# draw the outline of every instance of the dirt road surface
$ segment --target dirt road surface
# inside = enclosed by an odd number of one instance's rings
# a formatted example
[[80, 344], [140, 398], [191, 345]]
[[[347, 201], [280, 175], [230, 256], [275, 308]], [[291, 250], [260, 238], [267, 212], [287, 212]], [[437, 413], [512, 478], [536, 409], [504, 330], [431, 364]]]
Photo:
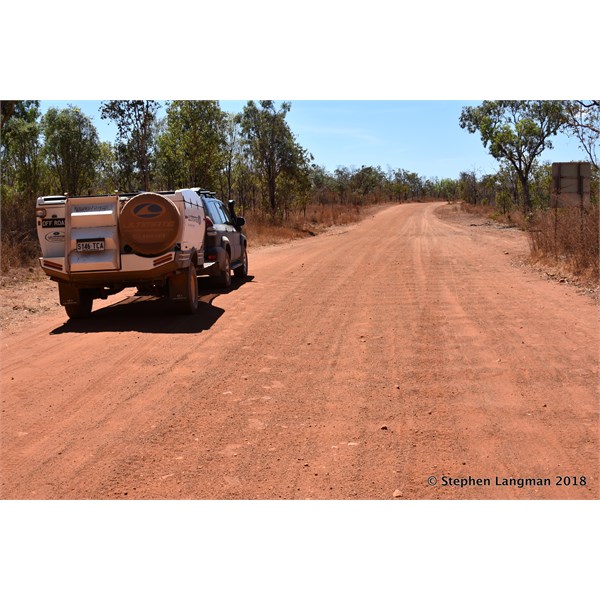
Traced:
[[[96, 303], [92, 318], [70, 322], [58, 305], [5, 330], [2, 338], [1, 403], [1, 498], [18, 499], [586, 499], [599, 498], [598, 356], [599, 335], [597, 303], [570, 287], [546, 280], [517, 261], [528, 253], [526, 236], [521, 232], [482, 225], [474, 218], [460, 217], [448, 206], [433, 203], [393, 206], [350, 228], [282, 246], [258, 249], [250, 254], [250, 277], [221, 294], [201, 284], [202, 303], [196, 316], [174, 316], [162, 301], [133, 296], [133, 289]], [[48, 283], [46, 294], [57, 300], [56, 284]]]

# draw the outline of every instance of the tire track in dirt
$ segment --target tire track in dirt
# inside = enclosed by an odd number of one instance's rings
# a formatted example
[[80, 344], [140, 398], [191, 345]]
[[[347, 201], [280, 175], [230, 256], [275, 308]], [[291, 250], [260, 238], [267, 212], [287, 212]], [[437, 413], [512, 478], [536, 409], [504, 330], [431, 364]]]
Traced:
[[[250, 252], [250, 279], [227, 294], [206, 293], [197, 316], [173, 316], [157, 301], [104, 302], [91, 320], [73, 327], [57, 313], [39, 317], [28, 331], [11, 333], [2, 339], [1, 496], [11, 498], [390, 498], [397, 488], [404, 498], [598, 498], [597, 307], [588, 299], [511, 265], [511, 258], [528, 250], [523, 233], [460, 224], [444, 206], [415, 204], [392, 207], [341, 232]], [[524, 488], [428, 486], [428, 476], [462, 477], [587, 475], [586, 486], [564, 488], [537, 486]]]

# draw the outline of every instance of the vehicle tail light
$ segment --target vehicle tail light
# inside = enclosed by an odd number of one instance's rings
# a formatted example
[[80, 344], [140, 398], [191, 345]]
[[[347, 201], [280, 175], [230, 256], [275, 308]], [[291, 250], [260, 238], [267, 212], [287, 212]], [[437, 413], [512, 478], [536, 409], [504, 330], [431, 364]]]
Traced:
[[209, 236], [214, 236], [216, 235], [216, 231], [214, 229], [214, 225], [211, 219], [207, 216], [205, 217], [206, 231], [206, 235]]
[[45, 217], [46, 215], [46, 209], [42, 208], [40, 209], [36, 209], [35, 212], [35, 216], [41, 218]]

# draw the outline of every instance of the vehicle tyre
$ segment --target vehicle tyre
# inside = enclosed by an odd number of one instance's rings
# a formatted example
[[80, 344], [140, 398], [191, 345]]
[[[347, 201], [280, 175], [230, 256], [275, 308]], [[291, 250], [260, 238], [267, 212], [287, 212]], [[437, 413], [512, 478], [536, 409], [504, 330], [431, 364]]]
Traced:
[[248, 272], [248, 257], [247, 250], [245, 247], [243, 251], [242, 258], [243, 264], [235, 269], [234, 269], [233, 273], [236, 278], [243, 278], [247, 276]]
[[69, 318], [74, 319], [84, 318], [90, 315], [92, 311], [93, 299], [90, 293], [84, 290], [80, 290], [80, 301], [76, 304], [68, 304], [64, 307]]
[[227, 288], [231, 286], [231, 278], [230, 257], [228, 252], [225, 252], [225, 263], [224, 268], [219, 275], [215, 277], [215, 281], [218, 287]]
[[198, 284], [196, 267], [191, 263], [186, 274], [187, 285], [186, 290], [186, 298], [180, 302], [180, 311], [184, 314], [193, 314], [197, 312], [199, 300], [198, 299]]

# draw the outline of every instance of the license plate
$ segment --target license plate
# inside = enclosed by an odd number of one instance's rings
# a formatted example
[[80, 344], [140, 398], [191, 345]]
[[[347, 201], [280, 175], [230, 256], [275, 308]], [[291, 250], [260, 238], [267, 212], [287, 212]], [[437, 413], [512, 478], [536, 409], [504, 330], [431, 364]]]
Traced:
[[42, 228], [47, 228], [64, 227], [65, 225], [65, 219], [63, 218], [50, 218], [48, 219], [43, 219], [42, 222]]
[[101, 252], [105, 250], [105, 239], [89, 239], [87, 240], [77, 240], [76, 247], [77, 252]]

